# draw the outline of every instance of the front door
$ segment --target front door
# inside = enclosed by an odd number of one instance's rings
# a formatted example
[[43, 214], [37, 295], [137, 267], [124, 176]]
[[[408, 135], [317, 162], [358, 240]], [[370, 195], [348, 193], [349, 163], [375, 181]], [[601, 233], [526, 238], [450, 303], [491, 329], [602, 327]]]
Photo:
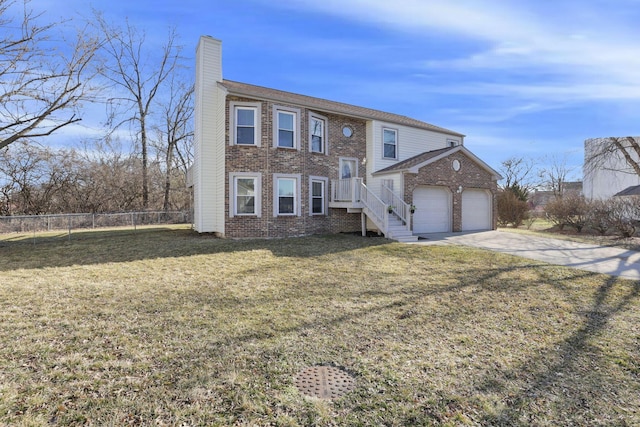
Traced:
[[357, 166], [358, 160], [354, 158], [340, 158], [339, 162], [340, 174], [340, 179], [348, 179], [353, 178], [358, 176], [358, 170]]

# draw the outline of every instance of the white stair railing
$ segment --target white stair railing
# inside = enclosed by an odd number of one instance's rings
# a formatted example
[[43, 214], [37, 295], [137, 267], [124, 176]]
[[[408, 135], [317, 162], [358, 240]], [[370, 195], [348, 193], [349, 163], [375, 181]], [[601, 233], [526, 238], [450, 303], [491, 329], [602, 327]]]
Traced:
[[338, 202], [350, 202], [354, 199], [352, 179], [341, 179], [339, 180], [332, 180], [332, 196], [331, 200]]
[[376, 194], [370, 191], [362, 181], [362, 179], [359, 179], [360, 202], [364, 205], [367, 214], [381, 231], [386, 235], [388, 231], [388, 219], [389, 221], [388, 205], [383, 202]]
[[392, 207], [393, 212], [404, 222], [408, 230], [411, 230], [411, 211], [410, 213], [411, 206], [408, 204], [390, 188], [386, 184], [382, 184], [382, 201], [388, 205]]
[[404, 202], [402, 198], [396, 194], [385, 184], [382, 185], [382, 193], [380, 197], [370, 190], [364, 183], [361, 177], [346, 179], [332, 180], [331, 184], [331, 202], [349, 202], [352, 207], [357, 208], [363, 208], [363, 211], [386, 237], [389, 237], [389, 225], [391, 213], [395, 213], [402, 222], [407, 231], [411, 231], [411, 218], [410, 205]]

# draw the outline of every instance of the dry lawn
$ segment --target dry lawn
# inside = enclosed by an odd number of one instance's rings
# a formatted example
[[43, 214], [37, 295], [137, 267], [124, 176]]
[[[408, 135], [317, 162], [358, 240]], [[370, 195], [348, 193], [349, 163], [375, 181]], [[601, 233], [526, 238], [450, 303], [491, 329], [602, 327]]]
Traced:
[[[426, 425], [557, 426], [640, 425], [640, 287], [638, 283], [465, 247], [405, 245], [377, 238], [341, 235], [275, 240], [231, 241], [198, 236], [186, 229], [170, 228], [153, 230], [89, 232], [37, 240], [0, 235], [0, 425], [122, 425], [393, 426]], [[341, 367], [356, 378], [355, 390], [334, 401], [305, 397], [294, 387], [295, 374], [312, 364]]]

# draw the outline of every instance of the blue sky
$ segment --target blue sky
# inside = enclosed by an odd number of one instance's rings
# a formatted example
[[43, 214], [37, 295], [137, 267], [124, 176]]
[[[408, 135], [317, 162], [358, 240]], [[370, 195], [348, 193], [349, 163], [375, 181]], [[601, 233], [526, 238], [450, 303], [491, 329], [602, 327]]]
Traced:
[[511, 157], [567, 156], [570, 165], [578, 166], [582, 163], [584, 138], [617, 135], [639, 135], [640, 82], [640, 0], [511, 0], [185, 0], [181, 1], [143, 0], [33, 0], [31, 6], [52, 19], [90, 14], [90, 6], [103, 11], [110, 20], [125, 19], [146, 30], [150, 39], [164, 40], [169, 26], [176, 26], [187, 55], [193, 57], [199, 35], [210, 35], [223, 41], [223, 73], [225, 78], [402, 114], [463, 133], [467, 148], [498, 170], [501, 161]]

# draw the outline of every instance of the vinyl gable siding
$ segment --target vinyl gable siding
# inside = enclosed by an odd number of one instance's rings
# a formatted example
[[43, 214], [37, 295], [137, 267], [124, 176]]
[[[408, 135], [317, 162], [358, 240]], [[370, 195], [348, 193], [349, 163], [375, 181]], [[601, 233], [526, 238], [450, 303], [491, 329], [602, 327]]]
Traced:
[[[425, 152], [448, 147], [450, 141], [462, 142], [462, 138], [458, 136], [454, 136], [442, 133], [379, 121], [371, 121], [368, 131], [368, 137], [370, 135], [371, 147], [367, 147], [371, 154], [370, 156], [368, 152], [368, 162], [371, 162], [371, 172], [374, 172]], [[383, 158], [383, 133], [384, 129], [391, 129], [395, 131], [397, 136], [396, 155], [396, 159]]]

